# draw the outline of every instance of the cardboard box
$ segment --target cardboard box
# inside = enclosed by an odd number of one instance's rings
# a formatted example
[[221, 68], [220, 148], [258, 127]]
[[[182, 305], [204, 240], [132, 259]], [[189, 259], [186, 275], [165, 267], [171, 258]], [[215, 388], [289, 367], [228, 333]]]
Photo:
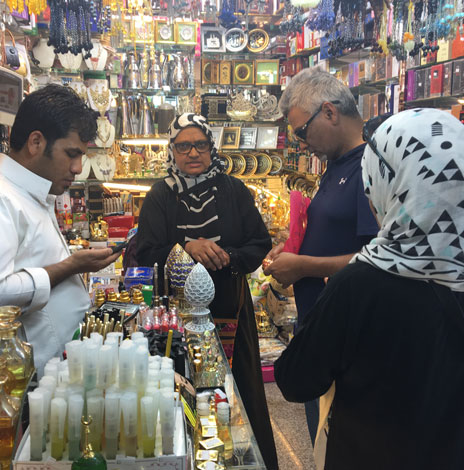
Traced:
[[405, 100], [408, 101], [413, 101], [415, 98], [415, 75], [416, 71], [414, 70], [409, 70], [407, 71], [406, 82], [406, 93]]
[[437, 62], [441, 62], [449, 60], [452, 58], [452, 41], [443, 39], [439, 39], [438, 42], [439, 49], [437, 52], [437, 59], [436, 57]]
[[447, 63], [443, 64], [443, 86], [442, 95], [445, 96], [450, 96], [451, 94], [452, 81], [453, 73], [453, 65], [452, 61]]
[[424, 98], [428, 98], [430, 97], [431, 87], [431, 80], [432, 78], [431, 67], [429, 67], [425, 69], [425, 79], [424, 94]]
[[429, 96], [433, 97], [437, 97], [442, 95], [443, 89], [443, 64], [438, 64], [440, 65], [435, 65], [431, 67], [431, 77], [430, 94]]
[[359, 83], [361, 83], [365, 81], [366, 79], [366, 61], [363, 60], [363, 61], [358, 62], [358, 75]]
[[464, 88], [464, 59], [460, 59], [453, 62], [453, 67], [452, 90], [451, 95], [457, 95], [463, 92]]
[[418, 69], [420, 70], [416, 70], [415, 77], [415, 90], [414, 94], [415, 96], [415, 100], [422, 99], [424, 98], [425, 86], [425, 76], [426, 70], [424, 69]]

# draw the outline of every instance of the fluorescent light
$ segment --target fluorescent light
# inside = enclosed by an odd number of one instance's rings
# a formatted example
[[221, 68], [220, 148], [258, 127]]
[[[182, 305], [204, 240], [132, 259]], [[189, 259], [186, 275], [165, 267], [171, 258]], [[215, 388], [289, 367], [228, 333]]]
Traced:
[[167, 138], [136, 138], [132, 139], [128, 138], [129, 139], [122, 139], [121, 142], [127, 145], [132, 145], [136, 146], [143, 145], [168, 145], [169, 141]]
[[103, 183], [103, 186], [109, 189], [115, 189], [133, 191], [148, 192], [151, 188], [151, 186], [137, 185], [121, 183]]

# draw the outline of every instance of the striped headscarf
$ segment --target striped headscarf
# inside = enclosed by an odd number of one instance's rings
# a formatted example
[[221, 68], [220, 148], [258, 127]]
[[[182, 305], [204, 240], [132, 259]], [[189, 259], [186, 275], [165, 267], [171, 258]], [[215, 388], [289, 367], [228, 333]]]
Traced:
[[449, 113], [435, 109], [415, 109], [399, 113], [389, 118], [374, 132], [373, 139], [378, 150], [395, 172], [395, 176], [390, 175], [389, 171], [370, 147], [366, 146], [362, 163], [363, 180], [366, 194], [374, 207], [380, 226], [379, 234], [350, 261], [358, 260], [369, 263], [392, 274], [427, 281], [432, 280], [453, 290], [464, 292], [464, 154], [462, 146], [464, 142], [464, 126]]
[[[168, 176], [165, 180], [169, 187], [179, 194], [206, 180], [224, 172], [224, 164], [220, 158], [212, 135], [211, 129], [206, 120], [203, 116], [190, 113], [185, 113], [175, 118], [169, 129], [170, 144], [168, 150], [167, 168]], [[197, 176], [190, 176], [180, 171], [176, 164], [173, 151], [173, 144], [178, 134], [184, 129], [192, 126], [197, 127], [204, 132], [211, 145], [211, 163], [208, 169], [203, 173]]]
[[[216, 207], [216, 198], [217, 188], [215, 184], [215, 176], [224, 172], [224, 165], [218, 155], [210, 127], [203, 116], [188, 113], [184, 113], [176, 118], [171, 125], [169, 130], [170, 142], [168, 153], [167, 170], [169, 176], [165, 178], [166, 184], [179, 195], [180, 205], [177, 220], [177, 228], [185, 233], [184, 238], [185, 242], [195, 240], [201, 237], [217, 242], [221, 239], [218, 217]], [[207, 170], [201, 174], [194, 176], [188, 175], [180, 171], [176, 164], [173, 149], [173, 144], [178, 134], [184, 129], [191, 126], [198, 127], [205, 135], [211, 144], [211, 163]]]

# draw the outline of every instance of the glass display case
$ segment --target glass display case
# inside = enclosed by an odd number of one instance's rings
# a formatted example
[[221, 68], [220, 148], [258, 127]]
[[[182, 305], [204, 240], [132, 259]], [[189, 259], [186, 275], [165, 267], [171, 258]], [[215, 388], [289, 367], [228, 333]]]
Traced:
[[[210, 372], [195, 372], [190, 361], [192, 375], [197, 391], [208, 389], [214, 389], [219, 387], [225, 391], [230, 407], [230, 432], [233, 445], [233, 451], [234, 457], [231, 464], [227, 464], [227, 469], [242, 469], [265, 470], [266, 468], [262, 456], [252, 429], [239, 392], [226, 356], [223, 349], [216, 328], [211, 333], [210, 340], [211, 346], [219, 355], [218, 361], [221, 365], [221, 370], [204, 380], [202, 373], [207, 374]], [[199, 388], [197, 382], [202, 385]]]

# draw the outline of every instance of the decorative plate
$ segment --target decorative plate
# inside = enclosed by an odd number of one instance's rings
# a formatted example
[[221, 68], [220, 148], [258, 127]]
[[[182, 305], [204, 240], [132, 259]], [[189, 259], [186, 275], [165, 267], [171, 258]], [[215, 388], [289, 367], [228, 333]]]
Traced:
[[272, 166], [272, 162], [271, 158], [268, 154], [264, 153], [259, 153], [255, 155], [257, 159], [258, 163], [258, 167], [256, 171], [254, 176], [257, 177], [264, 177], [268, 175], [271, 170]]
[[242, 29], [238, 28], [233, 28], [228, 30], [225, 34], [225, 46], [228, 51], [233, 52], [240, 52], [247, 47], [248, 41], [248, 36]]
[[257, 53], [261, 52], [265, 50], [269, 44], [269, 35], [265, 30], [261, 29], [254, 29], [249, 32], [248, 38], [248, 42], [247, 47], [250, 52]]
[[220, 159], [223, 161], [224, 165], [224, 170], [227, 175], [231, 173], [233, 166], [233, 162], [231, 158], [228, 154], [219, 154]]
[[254, 175], [256, 171], [258, 166], [258, 162], [257, 158], [253, 155], [252, 154], [248, 154], [244, 156], [244, 157], [246, 161], [246, 166], [245, 170], [242, 174], [241, 176], [248, 177]]
[[272, 166], [269, 175], [274, 175], [278, 174], [281, 170], [283, 165], [283, 161], [279, 154], [271, 154], [270, 157], [272, 161]]
[[233, 164], [231, 173], [230, 174], [234, 176], [238, 176], [242, 175], [245, 171], [246, 167], [246, 161], [243, 155], [242, 155], [238, 153], [234, 153], [236, 154], [231, 154], [229, 155], [232, 160]]

